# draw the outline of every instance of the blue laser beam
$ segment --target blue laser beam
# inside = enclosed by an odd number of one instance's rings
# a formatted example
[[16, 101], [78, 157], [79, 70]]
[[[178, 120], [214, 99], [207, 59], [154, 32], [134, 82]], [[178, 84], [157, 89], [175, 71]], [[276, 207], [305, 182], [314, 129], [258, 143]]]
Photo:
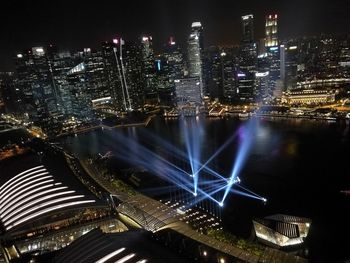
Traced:
[[252, 143], [253, 135], [254, 129], [255, 131], [254, 123], [251, 119], [247, 124], [248, 125], [243, 126], [238, 130], [239, 132], [239, 136], [240, 142], [237, 156], [235, 161], [233, 167], [229, 181], [223, 197], [222, 202], [223, 203], [227, 196], [230, 190], [241, 170], [246, 160]]
[[197, 171], [198, 174], [202, 169], [206, 168], [208, 164], [224, 150], [228, 145], [232, 143], [232, 141], [236, 138], [237, 134], [237, 132], [235, 132], [224, 144], [220, 146], [218, 150], [210, 157], [209, 158]]

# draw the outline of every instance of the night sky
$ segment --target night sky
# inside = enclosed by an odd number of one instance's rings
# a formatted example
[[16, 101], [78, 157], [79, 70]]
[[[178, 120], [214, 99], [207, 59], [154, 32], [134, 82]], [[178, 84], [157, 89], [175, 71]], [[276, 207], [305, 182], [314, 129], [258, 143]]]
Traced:
[[349, 33], [350, 19], [350, 5], [349, 0], [218, 0], [145, 0], [141, 1], [129, 0], [97, 0], [73, 1], [59, 0], [53, 1], [31, 0], [21, 1], [13, 0], [1, 2], [0, 17], [0, 71], [7, 70], [13, 70], [12, 58], [15, 53], [32, 46], [54, 43], [61, 49], [80, 49], [86, 47], [98, 47], [102, 41], [111, 39], [115, 35], [122, 36], [127, 39], [134, 39], [143, 34], [151, 34], [154, 39], [155, 48], [158, 49], [170, 35], [174, 35], [179, 42], [183, 44], [189, 32], [191, 22], [197, 20], [201, 21], [204, 27], [204, 37], [206, 45], [217, 44], [238, 44], [241, 36], [240, 16], [251, 12], [255, 17], [255, 35], [256, 39], [264, 37], [264, 15], [277, 13], [280, 18], [279, 22], [280, 38], [302, 35], [314, 35], [322, 33]]

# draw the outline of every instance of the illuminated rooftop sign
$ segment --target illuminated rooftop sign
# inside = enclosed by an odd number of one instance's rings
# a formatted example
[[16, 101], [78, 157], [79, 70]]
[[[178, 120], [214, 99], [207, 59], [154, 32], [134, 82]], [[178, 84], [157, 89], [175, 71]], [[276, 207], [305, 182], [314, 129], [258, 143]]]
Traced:
[[193, 22], [191, 26], [192, 28], [197, 27], [201, 27], [201, 25], [202, 27], [201, 22]]
[[242, 19], [245, 20], [252, 19], [253, 17], [253, 15], [251, 14], [249, 15], [242, 16]]

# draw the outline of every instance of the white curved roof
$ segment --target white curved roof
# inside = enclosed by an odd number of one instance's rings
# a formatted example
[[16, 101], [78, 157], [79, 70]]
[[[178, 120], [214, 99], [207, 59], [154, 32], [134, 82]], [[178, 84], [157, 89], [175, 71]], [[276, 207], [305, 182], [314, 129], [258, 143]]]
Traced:
[[43, 165], [39, 165], [19, 173], [2, 185], [0, 187], [0, 220], [7, 231], [14, 227], [32, 220], [51, 212], [65, 208], [77, 207], [83, 204], [94, 203], [95, 200], [86, 198], [83, 194], [77, 194], [75, 190], [69, 189], [60, 182], [56, 181], [54, 177], [50, 173]]

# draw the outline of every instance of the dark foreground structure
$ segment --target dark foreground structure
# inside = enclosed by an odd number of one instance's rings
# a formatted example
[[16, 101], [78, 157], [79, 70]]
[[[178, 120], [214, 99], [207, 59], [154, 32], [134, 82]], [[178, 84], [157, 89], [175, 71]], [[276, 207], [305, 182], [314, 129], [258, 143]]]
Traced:
[[222, 263], [235, 262], [306, 262], [305, 259], [268, 247], [257, 254], [252, 251], [213, 238], [197, 231], [181, 220], [181, 215], [171, 207], [134, 191], [128, 194], [116, 188], [105, 178], [99, 176], [99, 171], [93, 171], [94, 165], [84, 164], [55, 144], [37, 139], [30, 139], [23, 130], [20, 136], [10, 128], [0, 132], [0, 137], [2, 142], [0, 154], [0, 244], [3, 261], [8, 262], [106, 262], [131, 263], [160, 262], [218, 262]]

